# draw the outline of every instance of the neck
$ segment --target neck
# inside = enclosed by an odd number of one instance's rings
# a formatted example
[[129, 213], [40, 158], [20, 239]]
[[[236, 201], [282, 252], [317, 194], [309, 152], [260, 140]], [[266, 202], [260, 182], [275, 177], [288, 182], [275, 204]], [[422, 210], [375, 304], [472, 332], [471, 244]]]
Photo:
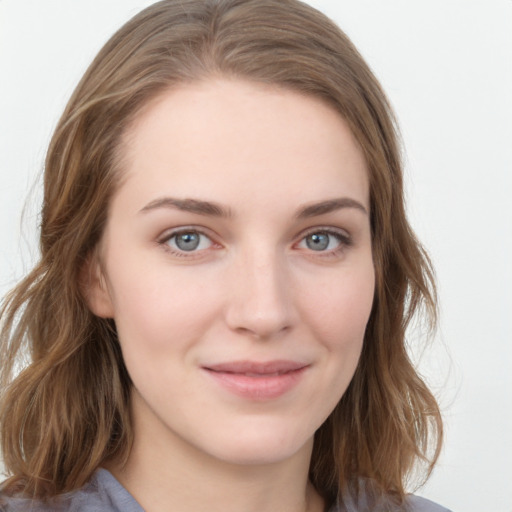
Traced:
[[156, 429], [143, 424], [145, 420], [134, 418], [134, 443], [127, 462], [124, 466], [112, 464], [108, 468], [139, 503], [146, 512], [162, 512], [171, 511], [189, 512], [207, 509], [212, 512], [276, 512], [322, 512], [324, 504], [322, 499], [308, 480], [309, 465], [311, 456], [312, 440], [294, 455], [286, 460], [262, 464], [236, 464], [209, 456], [165, 428]]

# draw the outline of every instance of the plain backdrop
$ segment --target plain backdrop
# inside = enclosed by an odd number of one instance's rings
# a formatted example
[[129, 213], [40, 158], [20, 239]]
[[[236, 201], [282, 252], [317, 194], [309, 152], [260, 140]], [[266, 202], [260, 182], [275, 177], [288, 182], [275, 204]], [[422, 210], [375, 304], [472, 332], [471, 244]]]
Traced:
[[[446, 443], [439, 465], [428, 484], [417, 492], [460, 512], [512, 512], [512, 36], [512, 0], [310, 0], [312, 4], [333, 18], [356, 44], [384, 86], [397, 113], [403, 131], [409, 212], [412, 224], [431, 255], [437, 270], [441, 305], [440, 331], [427, 350], [421, 350], [413, 343], [412, 354], [440, 399], [446, 422]], [[2, 295], [29, 269], [37, 255], [37, 227], [42, 185], [37, 181], [50, 135], [69, 96], [88, 63], [111, 34], [133, 14], [153, 2], [144, 0], [0, 0], [0, 291]]]

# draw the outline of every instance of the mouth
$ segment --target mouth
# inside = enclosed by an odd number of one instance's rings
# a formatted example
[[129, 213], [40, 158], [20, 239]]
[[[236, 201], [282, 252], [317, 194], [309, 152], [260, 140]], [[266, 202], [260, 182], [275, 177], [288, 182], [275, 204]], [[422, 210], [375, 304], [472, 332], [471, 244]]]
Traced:
[[267, 362], [239, 361], [203, 366], [202, 369], [222, 387], [229, 392], [247, 399], [261, 401], [275, 399], [286, 394], [298, 384], [309, 365], [300, 362], [279, 360]]

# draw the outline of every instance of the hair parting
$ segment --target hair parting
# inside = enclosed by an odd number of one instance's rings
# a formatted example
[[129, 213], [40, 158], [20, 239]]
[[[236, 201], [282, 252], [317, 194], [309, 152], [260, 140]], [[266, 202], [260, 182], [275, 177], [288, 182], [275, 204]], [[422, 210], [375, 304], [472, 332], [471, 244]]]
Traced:
[[412, 365], [406, 350], [406, 329], [413, 318], [422, 311], [436, 325], [436, 297], [432, 265], [406, 220], [399, 138], [393, 112], [376, 78], [345, 34], [323, 14], [297, 0], [163, 0], [142, 11], [120, 29], [103, 47], [74, 91], [54, 133], [46, 156], [40, 242], [40, 261], [30, 274], [6, 297], [1, 308], [0, 357], [0, 437], [4, 463], [11, 477], [3, 484], [3, 492], [46, 498], [78, 488], [86, 483], [96, 469], [111, 460], [126, 461], [133, 438], [130, 417], [130, 384], [112, 320], [96, 317], [89, 311], [83, 292], [84, 266], [95, 255], [107, 218], [110, 199], [122, 179], [124, 135], [139, 113], [165, 90], [183, 84], [219, 77], [252, 81], [321, 98], [344, 117], [364, 154], [369, 172], [373, 256], [376, 275], [375, 301], [366, 331], [363, 350], [353, 381], [332, 414], [316, 433], [310, 472], [312, 482], [322, 496], [332, 501], [365, 479], [374, 483], [379, 491], [404, 499], [407, 481], [419, 461], [429, 475], [440, 452], [443, 426], [436, 400]]

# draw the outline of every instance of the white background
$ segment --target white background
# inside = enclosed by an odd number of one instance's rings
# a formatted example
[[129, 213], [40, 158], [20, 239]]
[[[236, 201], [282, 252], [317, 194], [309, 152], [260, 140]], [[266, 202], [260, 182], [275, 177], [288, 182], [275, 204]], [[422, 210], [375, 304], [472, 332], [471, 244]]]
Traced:
[[[430, 253], [437, 269], [441, 303], [441, 328], [429, 351], [414, 354], [439, 397], [446, 420], [446, 444], [440, 463], [429, 483], [417, 492], [460, 512], [512, 512], [512, 48], [512, 0], [310, 0], [312, 4], [331, 16], [350, 36], [381, 80], [398, 114], [404, 137], [409, 210], [412, 223]], [[41, 186], [35, 183], [53, 127], [80, 75], [104, 42], [123, 22], [152, 1], [134, 0], [0, 0], [0, 294], [4, 294], [29, 267], [37, 255], [36, 228]], [[26, 205], [23, 224], [20, 214]]]

